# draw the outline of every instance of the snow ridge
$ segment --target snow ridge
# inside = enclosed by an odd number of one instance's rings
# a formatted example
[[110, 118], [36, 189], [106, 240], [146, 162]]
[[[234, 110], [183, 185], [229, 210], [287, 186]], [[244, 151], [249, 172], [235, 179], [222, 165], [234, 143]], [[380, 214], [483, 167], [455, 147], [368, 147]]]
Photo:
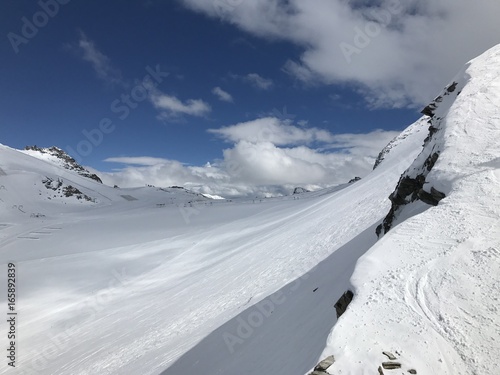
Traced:
[[375, 170], [386, 158], [393, 148], [400, 144], [401, 142], [416, 131], [425, 126], [426, 120], [421, 118], [420, 120], [411, 125], [392, 140], [388, 144], [388, 145], [383, 148], [377, 157], [374, 165], [373, 170]]
[[[358, 262], [351, 280], [354, 287], [355, 297], [332, 331], [321, 359], [334, 354], [336, 361], [329, 369], [329, 373], [356, 374], [375, 373], [386, 359], [382, 352], [394, 353], [403, 373], [413, 369], [419, 374], [466, 375], [488, 375], [497, 373], [500, 360], [500, 285], [497, 280], [500, 269], [500, 153], [500, 109], [500, 45], [467, 64], [440, 96], [424, 110], [430, 125], [429, 136], [422, 152], [402, 176], [392, 197], [392, 204], [401, 198], [388, 231]], [[418, 191], [404, 196], [400, 194], [404, 178], [416, 179], [420, 174], [424, 178]], [[437, 206], [425, 203], [426, 196], [421, 191], [432, 195], [432, 188], [444, 195]]]
[[[442, 131], [444, 120], [451, 106], [460, 93], [467, 81], [462, 79], [460, 83], [453, 82], [445, 88], [442, 94], [438, 97], [422, 111], [423, 115], [431, 117], [428, 121], [428, 135], [424, 142], [424, 146], [422, 152], [407, 170], [402, 175], [394, 191], [389, 197], [392, 204], [391, 208], [384, 220], [377, 228], [376, 232], [377, 236], [387, 233], [391, 229], [401, 212], [404, 206], [409, 204], [418, 200], [430, 205], [435, 206], [447, 195], [435, 188], [425, 179], [438, 160], [441, 152], [443, 142], [436, 134]], [[427, 119], [423, 117], [417, 124], [420, 124]], [[411, 130], [407, 129], [403, 134]], [[407, 136], [403, 135], [403, 139]]]

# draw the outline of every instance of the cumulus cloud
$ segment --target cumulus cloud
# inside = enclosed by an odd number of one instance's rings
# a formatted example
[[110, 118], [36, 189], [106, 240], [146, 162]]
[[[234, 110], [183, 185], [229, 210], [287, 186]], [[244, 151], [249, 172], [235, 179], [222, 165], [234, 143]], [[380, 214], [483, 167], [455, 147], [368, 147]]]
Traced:
[[316, 189], [345, 183], [356, 176], [364, 176], [371, 170], [377, 153], [399, 132], [377, 130], [368, 134], [333, 134], [323, 129], [298, 127], [289, 120], [284, 120], [268, 117], [217, 129], [209, 129], [211, 133], [230, 143], [230, 147], [223, 150], [221, 159], [213, 161], [202, 166], [190, 166], [174, 160], [146, 157], [118, 157], [106, 159], [107, 161], [127, 164], [123, 169], [110, 173], [101, 174], [105, 182], [125, 187], [142, 186], [149, 184], [160, 186], [181, 185], [201, 193], [225, 196], [267, 196], [289, 194], [295, 186], [301, 186], [311, 189]]
[[255, 143], [268, 142], [281, 146], [285, 145], [308, 144], [315, 141], [324, 142], [333, 142], [334, 136], [326, 130], [315, 128], [304, 128], [291, 125], [289, 121], [284, 121], [274, 117], [268, 117], [216, 129], [209, 129], [208, 132], [215, 134], [219, 136], [227, 141], [235, 143], [244, 140]]
[[361, 0], [346, 1], [342, 0], [258, 0], [238, 2], [221, 7], [203, 0], [178, 0], [190, 9], [224, 20], [254, 35], [269, 39], [287, 40], [303, 48], [300, 58], [287, 57], [283, 69], [306, 83], [322, 84], [351, 83], [365, 98], [371, 107], [391, 107], [420, 106], [430, 101], [466, 62], [500, 41], [500, 24], [497, 19], [500, 12], [500, 2], [496, 0], [380, 0], [372, 2]]
[[214, 89], [213, 87], [212, 93], [217, 96], [219, 100], [226, 102], [233, 102], [233, 96], [219, 87], [215, 87]]
[[211, 112], [211, 106], [207, 103], [200, 99], [189, 99], [184, 102], [172, 95], [168, 95], [151, 86], [148, 87], [149, 93], [149, 98], [155, 108], [160, 111], [159, 117], [165, 119], [175, 118], [182, 115], [187, 115], [199, 117], [202, 117]]
[[112, 66], [110, 59], [98, 49], [93, 41], [89, 39], [83, 31], [79, 32], [78, 50], [81, 54], [81, 58], [86, 62], [90, 63], [99, 78], [108, 83], [124, 85], [123, 79], [120, 71]]

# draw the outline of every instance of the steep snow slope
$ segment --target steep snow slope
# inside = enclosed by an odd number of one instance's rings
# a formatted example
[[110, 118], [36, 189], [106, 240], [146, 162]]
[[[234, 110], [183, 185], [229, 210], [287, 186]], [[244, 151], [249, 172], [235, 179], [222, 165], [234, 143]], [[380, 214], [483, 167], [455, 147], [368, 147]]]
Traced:
[[[204, 374], [232, 373], [243, 365], [245, 374], [300, 374], [314, 364], [335, 321], [333, 304], [345, 288], [354, 263], [376, 240], [374, 228], [391, 206], [387, 198], [398, 178], [420, 151], [426, 130], [415, 126], [413, 132], [392, 149], [383, 162], [369, 177], [348, 186], [292, 197], [254, 201], [213, 201], [206, 199], [189, 203], [187, 192], [155, 189], [113, 189], [49, 162], [0, 145], [1, 184], [0, 263], [16, 262], [18, 271], [19, 343], [18, 372], [30, 374], [158, 374], [175, 363], [173, 373]], [[234, 335], [233, 324], [266, 297], [287, 287], [290, 282], [293, 288], [290, 295], [241, 343], [230, 344], [217, 328]], [[49, 200], [38, 195], [39, 185], [33, 185], [45, 176], [62, 179], [94, 198], [95, 202], [68, 201], [61, 197]], [[0, 286], [0, 302], [6, 307], [5, 286]], [[215, 337], [217, 342], [207, 351], [204, 345]], [[293, 287], [306, 272], [301, 288]], [[45, 217], [30, 217], [32, 212], [41, 212]], [[0, 336], [5, 337], [6, 326], [1, 325]], [[0, 373], [9, 373], [11, 369], [1, 366]], [[195, 361], [182, 361], [194, 355]]]
[[[388, 231], [358, 263], [352, 281], [356, 297], [332, 331], [322, 358], [334, 353], [337, 362], [327, 370], [332, 374], [373, 374], [388, 359], [381, 352], [391, 351], [402, 365], [400, 370], [382, 370], [385, 374], [402, 373], [414, 368], [419, 374], [498, 374], [500, 359], [500, 212], [500, 50], [497, 46], [471, 62], [460, 72], [452, 83], [425, 112], [430, 116], [430, 133], [423, 151], [402, 177], [393, 197], [393, 206], [384, 223], [384, 231]], [[422, 211], [432, 189], [447, 196], [435, 207]]]

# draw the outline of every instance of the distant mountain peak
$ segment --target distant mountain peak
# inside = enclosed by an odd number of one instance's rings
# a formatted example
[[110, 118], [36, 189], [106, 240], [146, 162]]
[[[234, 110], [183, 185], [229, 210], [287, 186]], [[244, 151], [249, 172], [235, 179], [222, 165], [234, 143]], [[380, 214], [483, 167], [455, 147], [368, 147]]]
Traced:
[[35, 145], [33, 146], [26, 146], [24, 151], [30, 151], [35, 153], [39, 153], [45, 155], [52, 156], [55, 160], [53, 161], [58, 161], [60, 165], [66, 169], [77, 172], [81, 176], [89, 178], [97, 182], [102, 183], [102, 180], [96, 174], [92, 173], [82, 166], [76, 162], [77, 161], [65, 152], [65, 151], [58, 147], [54, 146], [46, 148], [42, 148]]

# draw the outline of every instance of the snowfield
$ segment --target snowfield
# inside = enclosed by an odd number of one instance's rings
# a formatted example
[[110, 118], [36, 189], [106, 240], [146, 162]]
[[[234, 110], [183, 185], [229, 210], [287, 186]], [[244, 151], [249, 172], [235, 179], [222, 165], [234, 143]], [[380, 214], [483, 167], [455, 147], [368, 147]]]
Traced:
[[[0, 374], [143, 374], [186, 375], [246, 374], [301, 375], [309, 373], [320, 360], [333, 354], [336, 362], [323, 374], [374, 374], [388, 359], [382, 352], [393, 352], [401, 370], [380, 370], [387, 374], [401, 374], [413, 369], [419, 374], [495, 374], [500, 360], [500, 232], [500, 47], [496, 47], [467, 65], [455, 79], [456, 89], [436, 101], [432, 123], [437, 129], [428, 140], [429, 117], [424, 116], [387, 147], [376, 170], [362, 180], [331, 189], [279, 198], [227, 200], [219, 197], [196, 194], [180, 188], [111, 188], [67, 167], [56, 158], [43, 153], [19, 151], [0, 145], [0, 260], [5, 271], [9, 262], [16, 263], [17, 312], [16, 369], [9, 368], [7, 357], [0, 367]], [[378, 239], [375, 230], [392, 207], [389, 198], [402, 174], [414, 177], [433, 152], [440, 156], [425, 176], [424, 191], [430, 192], [430, 186], [447, 196], [434, 207], [417, 199], [398, 208], [391, 230]], [[347, 289], [354, 290], [354, 299], [337, 323], [334, 304]], [[0, 302], [7, 314], [6, 282], [0, 284]], [[0, 337], [6, 341], [8, 326], [0, 326]]]

